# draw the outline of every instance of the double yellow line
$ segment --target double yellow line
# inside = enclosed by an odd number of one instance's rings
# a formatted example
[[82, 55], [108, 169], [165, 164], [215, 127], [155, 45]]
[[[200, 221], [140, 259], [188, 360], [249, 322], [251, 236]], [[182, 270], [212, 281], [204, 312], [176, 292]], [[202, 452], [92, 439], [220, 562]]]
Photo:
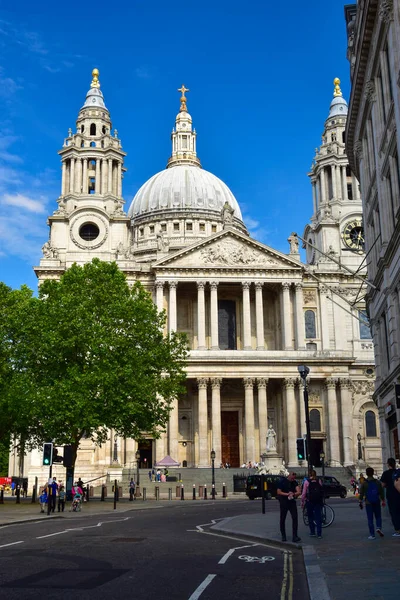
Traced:
[[293, 594], [293, 561], [292, 552], [288, 551], [284, 551], [284, 563], [283, 572], [284, 570], [281, 592], [280, 600], [292, 600]]

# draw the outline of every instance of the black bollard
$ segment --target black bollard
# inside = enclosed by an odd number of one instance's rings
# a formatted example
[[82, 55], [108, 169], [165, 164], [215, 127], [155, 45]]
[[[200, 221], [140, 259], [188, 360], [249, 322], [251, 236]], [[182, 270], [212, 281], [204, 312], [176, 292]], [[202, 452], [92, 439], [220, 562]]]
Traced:
[[212, 500], [215, 500], [216, 491], [215, 490], [215, 486], [216, 485], [212, 484], [212, 489], [211, 494]]
[[184, 500], [184, 487], [182, 483], [181, 488], [181, 500]]
[[227, 498], [226, 485], [227, 484], [223, 483], [223, 498]]
[[118, 492], [117, 481], [115, 478], [114, 483], [114, 510], [116, 509], [116, 505], [118, 498]]
[[196, 486], [197, 485], [193, 484], [193, 494], [192, 499], [195, 500], [196, 500]]
[[101, 501], [105, 501], [105, 484], [102, 484], [101, 495]]
[[266, 488], [266, 484], [265, 475], [261, 475], [262, 496], [262, 514], [265, 514], [265, 504]]
[[32, 496], [31, 503], [36, 503], [36, 486], [33, 486], [32, 491]]
[[205, 483], [204, 488], [204, 500], [207, 500], [207, 486]]
[[159, 499], [159, 486], [156, 486], [155, 489], [155, 498], [157, 502]]
[[172, 488], [169, 488], [168, 491], [168, 500], [172, 500]]
[[145, 487], [143, 487], [143, 495], [142, 493], [143, 497], [143, 501], [147, 500], [146, 499], [146, 494], [147, 492]]
[[20, 504], [20, 491], [21, 491], [19, 486], [17, 486], [16, 493], [16, 504]]
[[2, 488], [0, 491], [0, 504], [4, 504], [4, 491]]

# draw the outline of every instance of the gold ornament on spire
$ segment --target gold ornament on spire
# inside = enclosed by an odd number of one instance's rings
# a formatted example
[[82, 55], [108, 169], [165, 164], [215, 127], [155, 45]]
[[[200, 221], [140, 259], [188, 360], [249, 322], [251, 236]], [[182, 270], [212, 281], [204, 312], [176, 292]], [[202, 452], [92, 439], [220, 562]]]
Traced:
[[99, 70], [96, 68], [95, 67], [92, 71], [92, 76], [93, 78], [91, 84], [91, 88], [100, 88], [99, 77]]
[[182, 84], [181, 89], [180, 87], [177, 91], [181, 92], [182, 96], [181, 94], [180, 102], [181, 104], [180, 109], [181, 113], [183, 111], [187, 111], [186, 103], [187, 97], [186, 99], [185, 92], [191, 91], [189, 89], [184, 86], [184, 84]]
[[334, 90], [334, 97], [342, 96], [342, 92], [340, 86], [340, 80], [339, 78], [335, 78], [333, 82], [335, 87]]

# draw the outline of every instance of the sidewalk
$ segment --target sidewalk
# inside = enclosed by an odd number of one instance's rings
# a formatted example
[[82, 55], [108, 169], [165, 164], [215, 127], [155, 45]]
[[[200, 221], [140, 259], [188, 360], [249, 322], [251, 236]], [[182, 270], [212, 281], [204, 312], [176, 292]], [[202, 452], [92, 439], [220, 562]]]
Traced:
[[[333, 524], [328, 528], [323, 529], [323, 539], [309, 538], [309, 529], [304, 526], [299, 506], [299, 535], [302, 539], [302, 546], [310, 589], [311, 600], [342, 600], [350, 598], [368, 600], [394, 600], [399, 598], [400, 566], [400, 538], [392, 538], [393, 529], [387, 509], [383, 509], [383, 529], [385, 537], [369, 541], [367, 538], [369, 534], [365, 509], [361, 511], [358, 506], [358, 501], [351, 499], [331, 504], [335, 511], [336, 518]], [[271, 505], [267, 504], [267, 511], [265, 515], [259, 513], [228, 518], [213, 526], [213, 530], [279, 542], [283, 546], [279, 530], [279, 507], [274, 499]], [[287, 523], [287, 534], [291, 533], [291, 520], [288, 514]], [[285, 544], [289, 550], [291, 544]]]

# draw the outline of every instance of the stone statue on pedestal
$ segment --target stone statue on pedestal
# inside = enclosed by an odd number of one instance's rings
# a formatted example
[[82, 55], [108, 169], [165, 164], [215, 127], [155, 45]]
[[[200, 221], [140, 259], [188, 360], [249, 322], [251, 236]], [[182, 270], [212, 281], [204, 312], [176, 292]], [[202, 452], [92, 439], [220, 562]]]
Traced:
[[271, 424], [270, 423], [267, 433], [266, 444], [267, 452], [276, 452], [277, 448], [276, 433]]

